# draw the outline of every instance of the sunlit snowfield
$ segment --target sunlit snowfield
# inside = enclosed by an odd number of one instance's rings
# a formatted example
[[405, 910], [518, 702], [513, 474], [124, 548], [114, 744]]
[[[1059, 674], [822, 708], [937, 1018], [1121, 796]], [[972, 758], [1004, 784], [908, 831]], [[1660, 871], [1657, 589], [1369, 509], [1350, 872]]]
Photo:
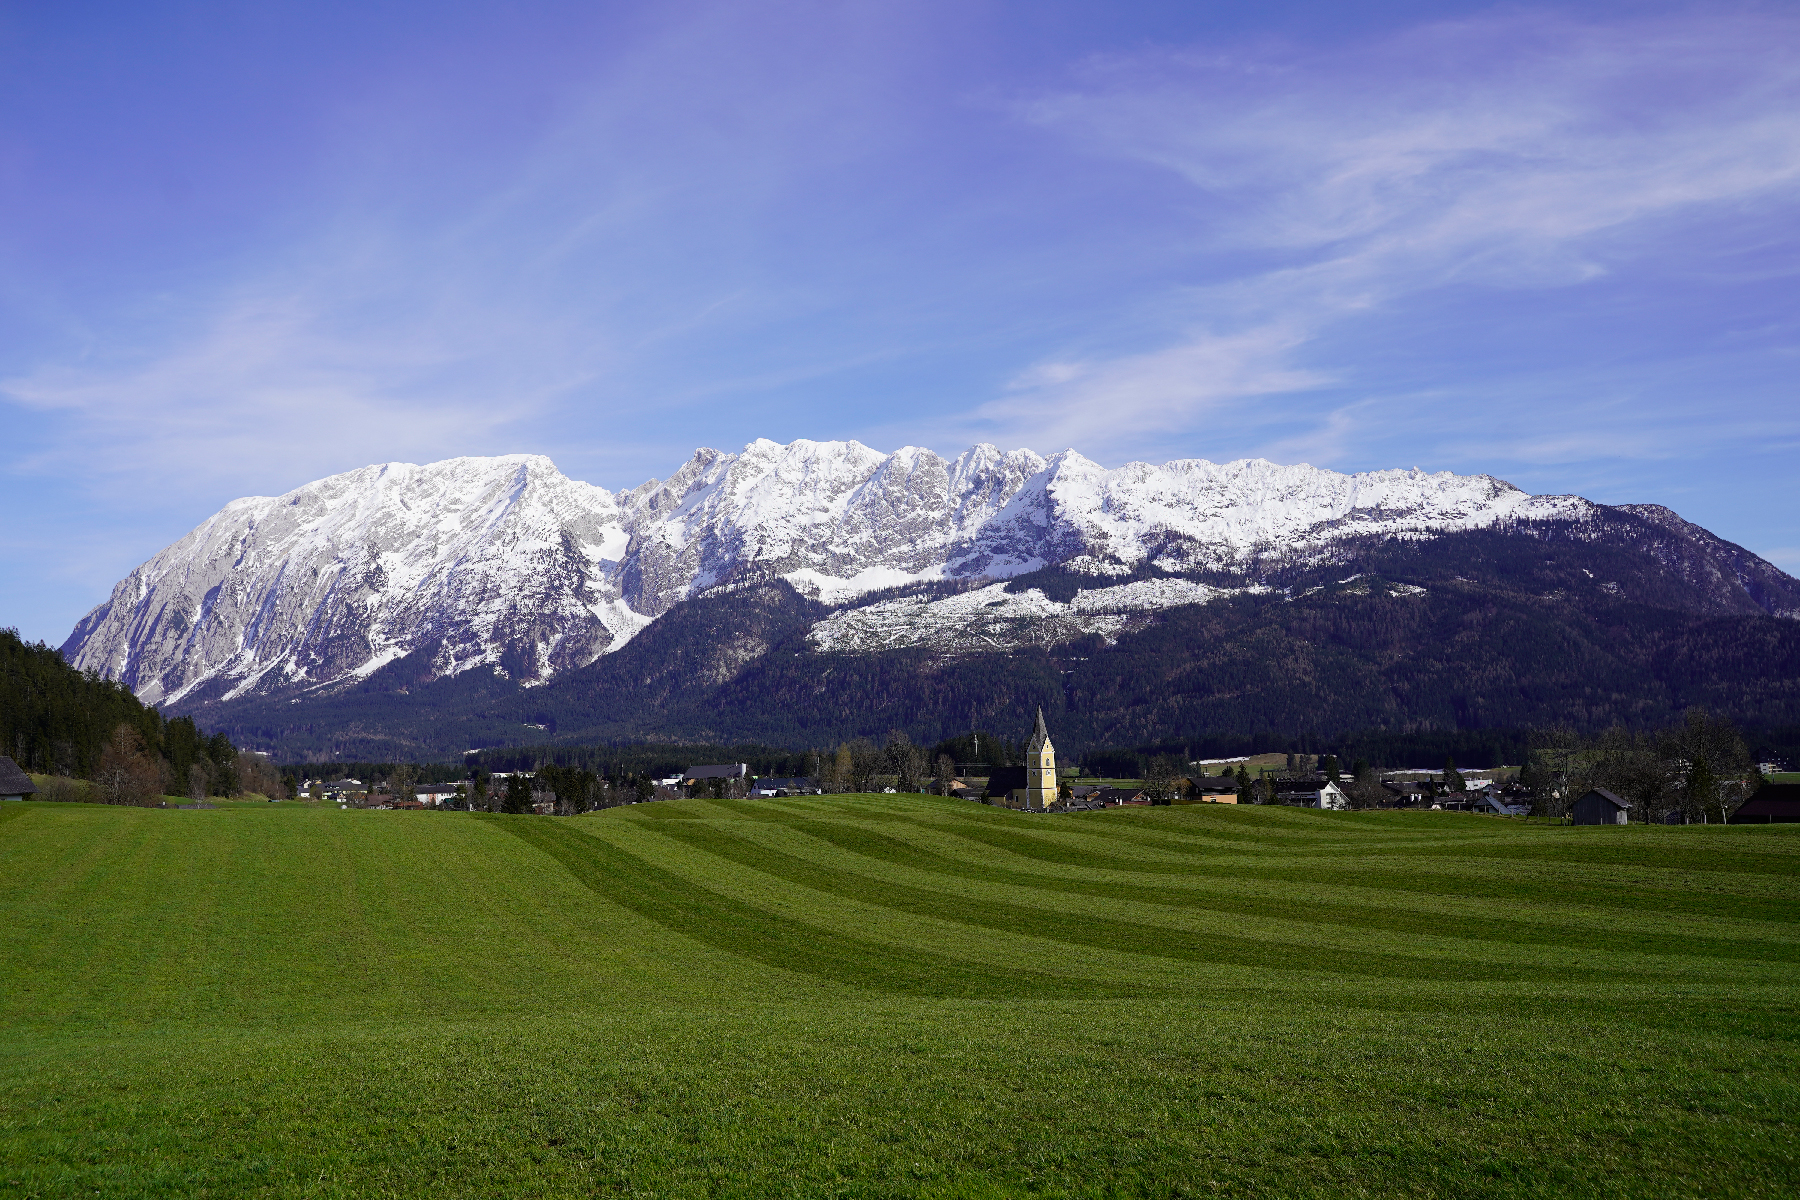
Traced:
[[649, 804], [566, 820], [258, 805], [185, 812], [14, 803], [0, 812], [0, 1123], [0, 1193], [27, 1195], [652, 1195], [656, 1196], [1781, 1195], [1800, 1189], [1796, 1001], [1800, 996], [1800, 827], [1566, 829], [1454, 814], [1357, 814], [1201, 806], [1042, 817], [913, 795]]

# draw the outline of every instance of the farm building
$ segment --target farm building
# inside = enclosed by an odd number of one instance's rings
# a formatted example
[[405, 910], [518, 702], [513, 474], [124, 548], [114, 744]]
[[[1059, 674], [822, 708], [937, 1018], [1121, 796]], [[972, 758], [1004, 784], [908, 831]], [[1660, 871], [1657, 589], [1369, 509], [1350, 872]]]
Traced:
[[1630, 804], [1606, 789], [1592, 789], [1577, 799], [1571, 807], [1570, 813], [1572, 825], [1627, 825]]
[[0, 756], [0, 801], [18, 801], [37, 793], [38, 789], [26, 773], [21, 770], [11, 758]]
[[680, 783], [689, 784], [700, 780], [721, 779], [747, 779], [749, 775], [747, 764], [742, 763], [724, 764], [698, 765], [687, 768], [680, 778]]
[[780, 777], [766, 776], [756, 778], [750, 794], [757, 797], [767, 797], [815, 794], [820, 790], [810, 777]]
[[1800, 784], [1765, 784], [1738, 808], [1727, 820], [1731, 824], [1800, 823]]

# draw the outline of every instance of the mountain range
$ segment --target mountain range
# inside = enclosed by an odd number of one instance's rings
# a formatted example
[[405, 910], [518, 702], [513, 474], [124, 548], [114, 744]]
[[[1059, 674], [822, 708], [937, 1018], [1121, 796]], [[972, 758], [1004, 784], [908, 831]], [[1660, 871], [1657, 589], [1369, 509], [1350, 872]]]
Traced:
[[810, 745], [897, 728], [932, 739], [1045, 702], [1077, 742], [1153, 740], [1231, 731], [1652, 722], [1701, 702], [1754, 722], [1800, 721], [1800, 581], [1658, 505], [1605, 506], [1574, 496], [1533, 496], [1493, 476], [1390, 470], [1354, 474], [1255, 460], [1100, 466], [1072, 450], [1049, 456], [979, 444], [950, 461], [915, 446], [886, 455], [854, 442], [757, 441], [732, 454], [702, 448], [670, 477], [617, 493], [566, 478], [542, 455], [368, 466], [275, 496], [239, 499], [129, 574], [73, 631], [62, 652], [73, 665], [126, 683], [140, 698], [288, 755], [426, 755], [550, 738], [706, 738]]

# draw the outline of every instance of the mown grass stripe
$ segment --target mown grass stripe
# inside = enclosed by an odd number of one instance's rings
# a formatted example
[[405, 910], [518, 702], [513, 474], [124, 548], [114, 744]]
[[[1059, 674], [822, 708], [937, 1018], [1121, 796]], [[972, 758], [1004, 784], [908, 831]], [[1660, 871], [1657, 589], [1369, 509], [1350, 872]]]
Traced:
[[[1423, 860], [1416, 869], [1400, 870], [1388, 864], [1343, 868], [1304, 864], [1248, 863], [1240, 856], [1221, 862], [1218, 855], [1196, 855], [1190, 862], [1163, 862], [1095, 853], [1016, 830], [979, 826], [954, 829], [957, 837], [1039, 861], [1067, 867], [1136, 873], [1200, 877], [1231, 877], [1404, 891], [1448, 897], [1566, 903], [1634, 911], [1644, 910], [1745, 919], [1788, 924], [1796, 914], [1791, 899], [1719, 892], [1703, 893], [1660, 887], [1653, 881], [1639, 881], [1629, 888], [1564, 879], [1550, 889], [1542, 879], [1499, 880], [1456, 873], [1456, 860]], [[1299, 855], [1303, 857], [1339, 858], [1343, 855]], [[920, 821], [920, 828], [935, 827]]]
[[1800, 944], [1776, 942], [1748, 935], [1742, 940], [1684, 934], [1674, 948], [1665, 932], [1619, 929], [1603, 930], [1515, 921], [1489, 911], [1466, 918], [1308, 897], [1304, 902], [1121, 882], [1070, 879], [965, 862], [893, 836], [835, 821], [792, 822], [792, 826], [848, 852], [938, 875], [1011, 884], [1060, 893], [1156, 904], [1184, 909], [1516, 945], [1534, 945], [1710, 959], [1800, 963]]
[[1640, 841], [1622, 845], [1607, 845], [1583, 836], [1582, 840], [1564, 843], [1455, 845], [1396, 847], [1386, 853], [1407, 858], [1473, 858], [1593, 866], [1623, 866], [1652, 869], [1770, 875], [1786, 877], [1800, 876], [1800, 854], [1761, 853], [1723, 844], [1703, 848], [1714, 851], [1712, 855], [1696, 854], [1693, 844], [1679, 847], [1648, 845]]
[[1181, 961], [1358, 976], [1444, 981], [1590, 981], [1618, 976], [1622, 972], [1546, 965], [1527, 967], [1321, 946], [1301, 947], [1288, 943], [1137, 923], [1074, 911], [1065, 912], [984, 903], [962, 896], [903, 885], [820, 864], [747, 841], [704, 822], [658, 827], [658, 832], [747, 867], [807, 887], [912, 914], [1070, 944]]
[[[976, 999], [1071, 998], [1145, 994], [1155, 989], [1129, 989], [1026, 970], [984, 966], [944, 955], [862, 939], [782, 917], [699, 886], [626, 851], [600, 836], [542, 819], [482, 814], [479, 819], [490, 821], [557, 861], [591, 891], [672, 931], [717, 949], [771, 966], [871, 990], [905, 995]], [[677, 837], [703, 825], [691, 822], [659, 822], [658, 831]]]

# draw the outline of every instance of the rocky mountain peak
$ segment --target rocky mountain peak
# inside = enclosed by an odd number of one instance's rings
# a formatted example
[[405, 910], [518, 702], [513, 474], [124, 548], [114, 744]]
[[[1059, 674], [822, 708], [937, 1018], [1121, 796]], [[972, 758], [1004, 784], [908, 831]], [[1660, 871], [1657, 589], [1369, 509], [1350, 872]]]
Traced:
[[[980, 443], [948, 461], [922, 446], [885, 454], [854, 441], [756, 440], [734, 454], [703, 447], [671, 475], [616, 494], [564, 476], [547, 456], [524, 454], [371, 465], [304, 485], [282, 496], [238, 499], [131, 573], [74, 631], [63, 650], [73, 664], [125, 681], [146, 701], [165, 703], [341, 687], [405, 656], [428, 678], [485, 666], [528, 685], [616, 650], [675, 605], [713, 590], [778, 577], [813, 599], [837, 605], [877, 589], [949, 579], [1004, 579], [1052, 565], [1095, 576], [1125, 576], [1151, 565], [1164, 572], [1236, 575], [1249, 588], [1271, 564], [1330, 558], [1341, 547], [1376, 537], [1422, 538], [1506, 524], [1591, 522], [1601, 508], [1577, 497], [1534, 497], [1492, 476], [1395, 470], [1351, 474], [1263, 460], [1136, 462], [1109, 469], [1070, 449], [1049, 456]], [[1695, 585], [1777, 613], [1796, 606], [1786, 575], [1656, 506], [1627, 507], [1648, 548], [1682, 565]], [[1131, 591], [1124, 611], [1203, 601], [1202, 593], [1176, 587]]]

